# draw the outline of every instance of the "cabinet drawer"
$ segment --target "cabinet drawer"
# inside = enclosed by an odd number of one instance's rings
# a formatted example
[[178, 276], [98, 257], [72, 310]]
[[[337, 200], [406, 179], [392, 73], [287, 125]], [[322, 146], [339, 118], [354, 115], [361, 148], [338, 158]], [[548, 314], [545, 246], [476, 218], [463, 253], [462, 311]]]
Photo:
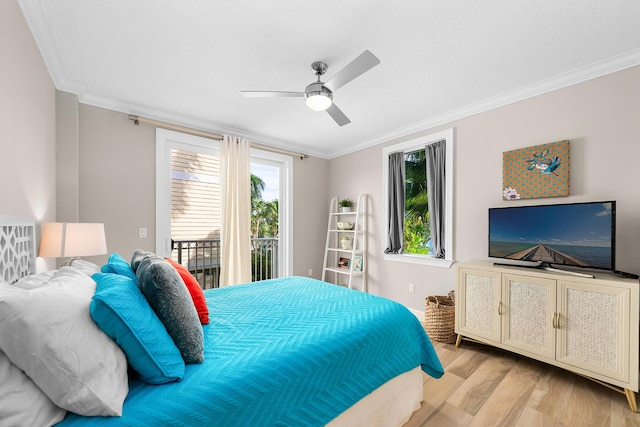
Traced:
[[558, 311], [560, 315], [558, 329], [556, 358], [560, 362], [622, 381], [629, 381], [629, 351], [630, 339], [629, 323], [630, 289], [617, 287], [604, 287], [582, 283], [558, 281]]
[[501, 274], [479, 270], [460, 269], [459, 274], [456, 305], [456, 331], [470, 336], [499, 342], [501, 337], [501, 323], [499, 314], [501, 287]]
[[553, 321], [556, 303], [555, 281], [543, 278], [534, 278], [527, 276], [504, 274], [502, 280], [502, 298], [504, 309], [502, 316], [502, 340], [503, 344], [519, 349], [528, 355], [534, 355], [550, 359], [555, 359], [555, 332]]

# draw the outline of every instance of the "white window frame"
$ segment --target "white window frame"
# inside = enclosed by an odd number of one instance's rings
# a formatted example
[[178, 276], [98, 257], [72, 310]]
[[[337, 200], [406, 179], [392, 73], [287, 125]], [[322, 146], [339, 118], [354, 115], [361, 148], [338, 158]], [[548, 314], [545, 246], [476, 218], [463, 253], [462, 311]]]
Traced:
[[[157, 128], [156, 133], [156, 253], [163, 257], [171, 257], [171, 149], [176, 149], [192, 150], [194, 146], [212, 155], [220, 157], [220, 147], [218, 141], [193, 135]], [[252, 148], [250, 152], [251, 158], [251, 163], [266, 164], [278, 167], [280, 172], [279, 192], [279, 254], [278, 277], [286, 277], [292, 274], [293, 257], [292, 244], [292, 204], [293, 157], [285, 155]]]
[[383, 251], [387, 244], [388, 229], [388, 215], [387, 202], [389, 198], [388, 189], [388, 177], [389, 155], [398, 152], [410, 152], [424, 149], [426, 145], [445, 140], [446, 146], [446, 189], [445, 206], [446, 210], [445, 219], [445, 258], [437, 258], [430, 255], [414, 254], [389, 254], [383, 253], [384, 260], [449, 268], [455, 261], [453, 257], [454, 253], [453, 240], [453, 187], [454, 128], [445, 130], [424, 136], [417, 137], [407, 141], [384, 147], [382, 156], [383, 166], [383, 200], [385, 205], [382, 237], [384, 237]]

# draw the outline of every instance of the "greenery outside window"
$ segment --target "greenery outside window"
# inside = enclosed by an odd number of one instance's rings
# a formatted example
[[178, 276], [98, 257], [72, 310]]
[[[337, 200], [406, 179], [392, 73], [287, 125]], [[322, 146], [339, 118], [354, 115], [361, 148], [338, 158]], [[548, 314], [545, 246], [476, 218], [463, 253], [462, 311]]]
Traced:
[[404, 253], [411, 254], [432, 255], [431, 235], [426, 176], [426, 156], [425, 149], [413, 151], [404, 153], [406, 179], [405, 180], [405, 205], [404, 226], [403, 243]]

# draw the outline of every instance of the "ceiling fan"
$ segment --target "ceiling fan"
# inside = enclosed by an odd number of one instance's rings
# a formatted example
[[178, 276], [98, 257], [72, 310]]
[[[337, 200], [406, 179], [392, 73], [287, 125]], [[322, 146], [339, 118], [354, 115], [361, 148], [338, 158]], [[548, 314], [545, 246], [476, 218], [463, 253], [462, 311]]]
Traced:
[[305, 97], [307, 106], [316, 111], [326, 111], [334, 120], [339, 126], [343, 126], [351, 122], [347, 117], [333, 102], [333, 92], [380, 63], [379, 59], [369, 51], [366, 50], [327, 81], [323, 82], [319, 79], [323, 76], [329, 67], [324, 63], [318, 60], [310, 65], [317, 77], [317, 81], [310, 84], [306, 87], [304, 92], [270, 91], [241, 91], [242, 95], [246, 97]]

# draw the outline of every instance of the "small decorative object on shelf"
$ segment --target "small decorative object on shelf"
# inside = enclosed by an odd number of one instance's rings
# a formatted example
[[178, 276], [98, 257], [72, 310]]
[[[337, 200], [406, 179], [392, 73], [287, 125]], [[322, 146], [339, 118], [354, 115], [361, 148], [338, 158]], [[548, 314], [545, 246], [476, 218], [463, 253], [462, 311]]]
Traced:
[[353, 203], [350, 199], [346, 198], [347, 199], [342, 199], [339, 201], [339, 205], [342, 209], [342, 212], [350, 212], [353, 205]]
[[343, 258], [340, 258], [338, 263], [338, 267], [343, 268], [349, 268], [350, 259], [342, 257]]
[[363, 257], [360, 255], [355, 255], [354, 258], [353, 262], [353, 266], [352, 270], [355, 272], [359, 272], [362, 271], [363, 267]]
[[344, 250], [351, 250], [352, 246], [352, 244], [351, 239], [347, 236], [342, 236], [340, 240], [341, 248]]
[[339, 230], [352, 230], [354, 225], [352, 222], [337, 222], [337, 226]]

